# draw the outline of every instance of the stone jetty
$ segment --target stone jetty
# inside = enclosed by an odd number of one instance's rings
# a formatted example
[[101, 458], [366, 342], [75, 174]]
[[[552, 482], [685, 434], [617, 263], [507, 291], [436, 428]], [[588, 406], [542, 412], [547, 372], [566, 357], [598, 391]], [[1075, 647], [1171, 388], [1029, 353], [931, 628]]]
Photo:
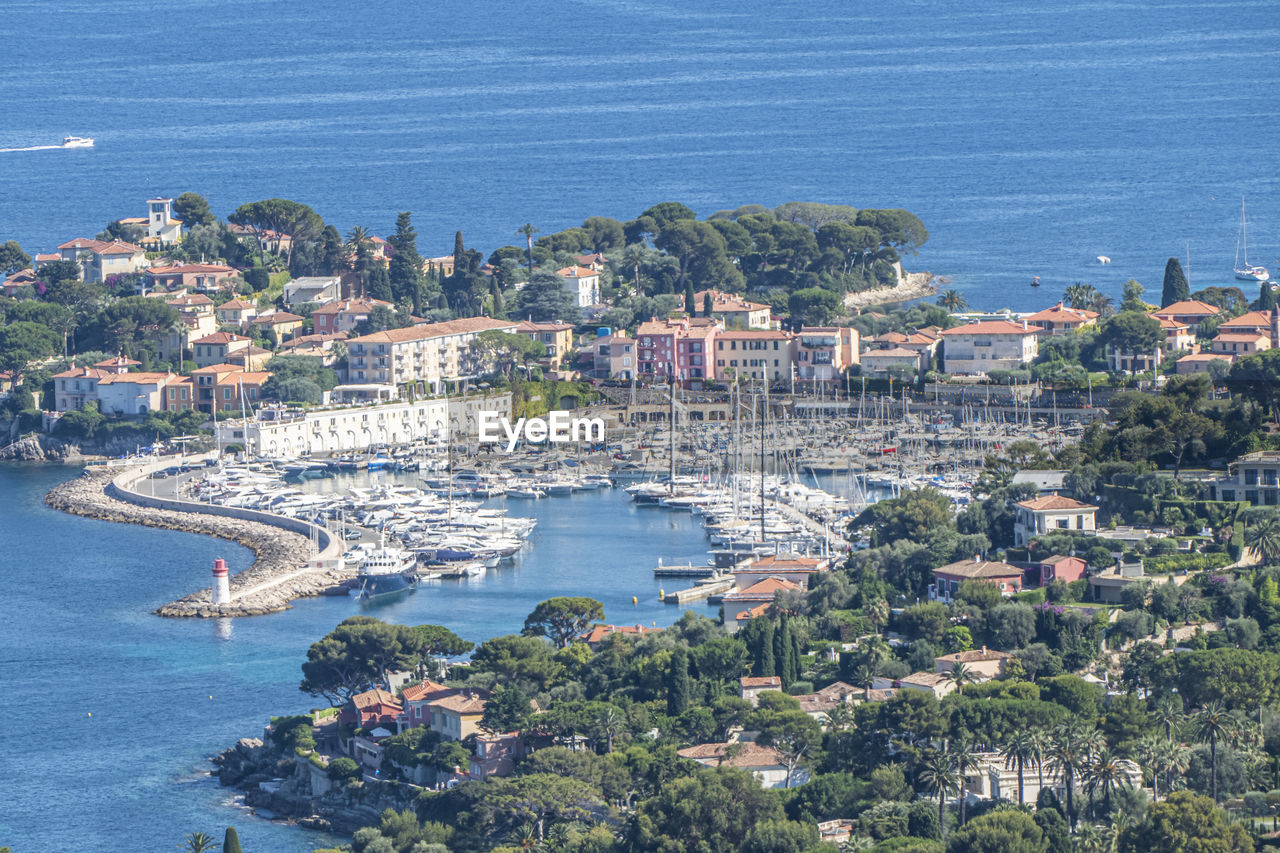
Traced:
[[243, 545], [255, 553], [254, 565], [231, 578], [232, 602], [214, 606], [209, 587], [164, 605], [153, 612], [168, 617], [221, 617], [259, 615], [288, 609], [293, 599], [319, 595], [354, 576], [354, 570], [315, 567], [311, 562], [312, 545], [306, 536], [264, 523], [195, 512], [187, 512], [137, 505], [117, 499], [107, 492], [112, 480], [120, 475], [120, 469], [86, 469], [81, 476], [56, 487], [45, 496], [46, 504], [55, 509], [94, 519], [148, 526], [211, 536]]

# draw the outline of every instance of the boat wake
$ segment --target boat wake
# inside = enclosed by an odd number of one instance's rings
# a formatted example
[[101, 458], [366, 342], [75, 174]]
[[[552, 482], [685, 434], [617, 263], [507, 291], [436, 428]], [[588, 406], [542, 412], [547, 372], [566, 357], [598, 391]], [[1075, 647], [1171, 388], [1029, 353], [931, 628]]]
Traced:
[[63, 145], [43, 145], [37, 146], [11, 148], [0, 148], [0, 153], [24, 152], [29, 151], [47, 150], [60, 149], [64, 147]]

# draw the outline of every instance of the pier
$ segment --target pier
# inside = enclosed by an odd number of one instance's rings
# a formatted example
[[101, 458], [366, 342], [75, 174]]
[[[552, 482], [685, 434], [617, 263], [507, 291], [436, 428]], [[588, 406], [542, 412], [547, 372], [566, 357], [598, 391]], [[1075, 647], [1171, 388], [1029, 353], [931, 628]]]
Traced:
[[712, 579], [701, 582], [690, 588], [670, 593], [666, 593], [663, 598], [664, 603], [682, 605], [726, 594], [735, 588], [735, 581], [732, 577]]
[[654, 569], [654, 578], [671, 577], [700, 578], [714, 577], [717, 573], [717, 568], [713, 566], [697, 566], [689, 564], [687, 565], [674, 565], [666, 566], [660, 565]]

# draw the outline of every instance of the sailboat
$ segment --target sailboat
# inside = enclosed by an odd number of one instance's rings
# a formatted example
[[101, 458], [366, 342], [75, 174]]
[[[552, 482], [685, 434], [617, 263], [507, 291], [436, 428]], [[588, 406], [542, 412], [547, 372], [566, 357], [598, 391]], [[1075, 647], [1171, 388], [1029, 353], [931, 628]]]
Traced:
[[[1267, 281], [1270, 277], [1268, 270], [1264, 267], [1249, 264], [1247, 253], [1247, 237], [1244, 199], [1242, 195], [1241, 208], [1240, 231], [1240, 238], [1238, 242], [1234, 269], [1235, 279], [1249, 281]], [[1243, 253], [1243, 263], [1240, 262]]]

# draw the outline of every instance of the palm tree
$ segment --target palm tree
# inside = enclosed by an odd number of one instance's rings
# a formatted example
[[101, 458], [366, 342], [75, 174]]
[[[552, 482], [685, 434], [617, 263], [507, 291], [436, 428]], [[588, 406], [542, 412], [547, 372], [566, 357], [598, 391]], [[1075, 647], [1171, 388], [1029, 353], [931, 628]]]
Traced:
[[1082, 853], [1109, 853], [1111, 848], [1109, 840], [1103, 831], [1091, 824], [1080, 828], [1077, 838], [1077, 849]]
[[830, 730], [836, 732], [843, 731], [853, 725], [853, 714], [850, 705], [845, 702], [840, 702], [824, 714], [826, 727]]
[[947, 682], [955, 686], [957, 693], [962, 695], [963, 687], [966, 683], [971, 683], [976, 681], [976, 674], [961, 662], [957, 660], [945, 675]]
[[870, 697], [869, 693], [873, 686], [876, 676], [874, 668], [868, 664], [864, 663], [854, 670], [853, 677], [855, 685], [863, 688], [864, 692], [864, 700], [869, 701]]
[[1175, 741], [1171, 741], [1166, 743], [1160, 757], [1160, 764], [1165, 776], [1167, 790], [1171, 791], [1181, 787], [1181, 781], [1191, 764], [1192, 750], [1185, 744]]
[[1229, 736], [1230, 730], [1235, 726], [1235, 720], [1221, 702], [1215, 700], [1208, 703], [1195, 714], [1194, 720], [1198, 736], [1209, 743], [1211, 758], [1211, 793], [1213, 801], [1218, 802], [1217, 783], [1217, 749], [1218, 741]]
[[958, 790], [960, 802], [960, 822], [963, 826], [967, 821], [967, 789], [969, 774], [980, 769], [981, 763], [964, 742], [957, 741], [952, 743], [949, 753], [958, 777]]
[[613, 739], [625, 730], [625, 719], [615, 706], [610, 705], [602, 710], [597, 720], [597, 729], [600, 735], [606, 739], [608, 753], [613, 753]]
[[1029, 734], [1030, 748], [1032, 756], [1031, 760], [1037, 771], [1037, 792], [1044, 790], [1044, 766], [1050, 760], [1049, 753], [1051, 741], [1050, 733], [1044, 728], [1031, 729]]
[[640, 270], [647, 253], [645, 247], [641, 244], [631, 244], [624, 249], [622, 260], [624, 265], [632, 269], [633, 277], [633, 288], [636, 296], [643, 296], [640, 283]]
[[878, 598], [873, 601], [868, 603], [864, 606], [864, 610], [868, 619], [872, 624], [878, 635], [881, 627], [889, 622], [890, 608], [888, 602], [882, 598]]
[[1254, 555], [1265, 564], [1272, 564], [1280, 562], [1280, 516], [1269, 514], [1246, 526], [1244, 533], [1245, 544]]
[[193, 853], [206, 853], [206, 851], [213, 851], [217, 846], [215, 839], [207, 834], [202, 832], [196, 832], [186, 836], [183, 844], [178, 845], [179, 849]]
[[945, 291], [938, 297], [937, 304], [951, 313], [955, 313], [963, 310], [968, 307], [967, 300], [956, 290], [950, 289]]
[[532, 275], [533, 265], [533, 235], [539, 232], [539, 229], [534, 226], [530, 223], [525, 223], [516, 230], [516, 233], [525, 236], [527, 245], [527, 265], [530, 276]]
[[1186, 719], [1180, 700], [1172, 696], [1168, 696], [1161, 700], [1152, 712], [1152, 716], [1157, 723], [1164, 727], [1166, 740], [1172, 740], [1174, 731], [1178, 729]]
[[1088, 765], [1093, 743], [1093, 732], [1078, 723], [1072, 723], [1057, 727], [1051, 736], [1048, 753], [1049, 758], [1053, 765], [1063, 776], [1066, 798], [1067, 813], [1073, 829], [1078, 819], [1074, 807], [1074, 789], [1076, 776]]
[[1000, 753], [1005, 762], [1005, 769], [1016, 769], [1018, 776], [1018, 805], [1025, 804], [1024, 774], [1027, 766], [1036, 763], [1038, 756], [1038, 751], [1034, 733], [1025, 729], [1021, 729], [1013, 734], [1005, 744]]
[[1084, 769], [1084, 780], [1092, 804], [1095, 794], [1100, 791], [1103, 796], [1105, 810], [1109, 816], [1111, 809], [1111, 792], [1117, 788], [1130, 785], [1130, 781], [1123, 761], [1107, 748], [1103, 746]]
[[918, 772], [918, 780], [926, 791], [937, 796], [939, 821], [943, 836], [945, 837], [945, 799], [948, 793], [954, 792], [958, 788], [959, 780], [950, 754], [937, 750], [933, 750], [926, 753], [921, 760]]
[[1152, 802], [1158, 802], [1160, 773], [1164, 772], [1164, 758], [1167, 747], [1167, 742], [1153, 736], [1146, 736], [1137, 743], [1133, 751], [1133, 756], [1142, 766], [1147, 768], [1151, 771], [1152, 781]]
[[1077, 282], [1064, 289], [1063, 300], [1067, 306], [1074, 309], [1087, 309], [1097, 292], [1091, 284]]
[[840, 853], [859, 853], [870, 849], [874, 844], [873, 840], [866, 836], [858, 835], [852, 835], [849, 839], [840, 844]]
[[1091, 298], [1087, 308], [1097, 313], [1101, 316], [1106, 316], [1113, 312], [1113, 302], [1112, 298], [1104, 294], [1095, 291]]

